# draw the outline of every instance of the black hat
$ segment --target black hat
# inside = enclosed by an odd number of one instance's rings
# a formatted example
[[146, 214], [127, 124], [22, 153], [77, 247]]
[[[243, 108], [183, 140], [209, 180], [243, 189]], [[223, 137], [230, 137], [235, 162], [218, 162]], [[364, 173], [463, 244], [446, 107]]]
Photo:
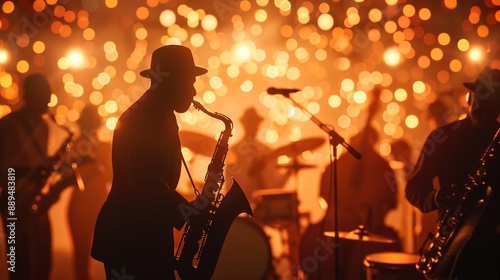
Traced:
[[195, 76], [201, 75], [207, 73], [207, 69], [195, 65], [191, 50], [186, 47], [178, 45], [166, 45], [168, 46], [163, 46], [155, 50], [152, 55], [151, 64], [151, 68], [140, 72], [140, 75], [147, 78], [152, 78], [165, 77], [169, 75], [173, 72], [191, 74]]
[[494, 92], [500, 90], [500, 70], [496, 69], [492, 69], [489, 67], [485, 67], [478, 76], [475, 82], [471, 83], [462, 83], [465, 87], [474, 92], [484, 89], [490, 92]]

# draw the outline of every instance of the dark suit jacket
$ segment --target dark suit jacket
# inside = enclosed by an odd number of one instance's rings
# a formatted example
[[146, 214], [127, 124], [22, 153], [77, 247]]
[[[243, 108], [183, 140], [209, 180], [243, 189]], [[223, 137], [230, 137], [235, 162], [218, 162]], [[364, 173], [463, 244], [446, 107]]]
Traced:
[[112, 157], [113, 167], [113, 181], [111, 190], [101, 210], [96, 223], [91, 257], [104, 262], [128, 261], [140, 258], [161, 258], [167, 260], [173, 266], [173, 238], [172, 227], [181, 228], [184, 222], [178, 206], [182, 203], [188, 203], [182, 196], [175, 191], [180, 175], [181, 167], [181, 150], [178, 134], [178, 128], [174, 113], [158, 112], [152, 109], [151, 100], [144, 98], [132, 105], [120, 118], [114, 133]]
[[[435, 210], [440, 211], [434, 200], [435, 191], [433, 187], [433, 181], [439, 181], [440, 188], [448, 188], [453, 184], [464, 185], [468, 180], [468, 174], [472, 175], [477, 168], [478, 160], [491, 142], [495, 133], [499, 127], [498, 124], [482, 129], [473, 126], [469, 117], [444, 126], [433, 131], [426, 140], [414, 171], [409, 180], [406, 187], [406, 197], [410, 203], [424, 212]], [[500, 275], [500, 166], [500, 157], [497, 144], [493, 157], [488, 159], [485, 167], [486, 173], [483, 179], [487, 186], [491, 186], [492, 190], [489, 201], [483, 213], [478, 220], [478, 224], [470, 239], [462, 249], [459, 260], [455, 263], [457, 269], [455, 272], [459, 279], [471, 279], [488, 275], [487, 279], [499, 279]], [[478, 185], [469, 197], [475, 197], [474, 193], [483, 193], [486, 189]], [[451, 276], [447, 279], [456, 279]]]

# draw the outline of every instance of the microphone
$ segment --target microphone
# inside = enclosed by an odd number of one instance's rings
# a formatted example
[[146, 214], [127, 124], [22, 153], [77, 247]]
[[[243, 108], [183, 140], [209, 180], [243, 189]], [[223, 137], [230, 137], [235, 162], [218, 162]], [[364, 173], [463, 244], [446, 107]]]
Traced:
[[283, 89], [271, 87], [267, 89], [267, 93], [271, 95], [283, 95], [287, 97], [289, 97], [290, 94], [293, 93], [300, 91], [300, 89]]

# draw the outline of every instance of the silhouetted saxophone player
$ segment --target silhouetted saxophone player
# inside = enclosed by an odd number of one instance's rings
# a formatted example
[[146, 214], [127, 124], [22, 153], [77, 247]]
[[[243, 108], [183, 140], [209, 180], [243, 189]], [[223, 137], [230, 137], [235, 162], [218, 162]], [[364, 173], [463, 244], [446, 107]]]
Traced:
[[500, 164], [498, 152], [500, 137], [500, 70], [486, 67], [478, 76], [474, 83], [463, 83], [469, 90], [469, 112], [466, 118], [437, 128], [428, 137], [414, 171], [406, 187], [406, 198], [423, 212], [437, 210], [441, 213], [434, 235], [430, 234], [429, 243], [422, 246], [418, 269], [430, 279], [500, 279], [500, 174], [499, 170]]
[[150, 70], [141, 71], [141, 75], [151, 79], [151, 86], [138, 101], [133, 104], [119, 119], [114, 134], [112, 147], [113, 181], [109, 195], [100, 212], [95, 228], [92, 255], [95, 259], [104, 262], [107, 279], [128, 276], [137, 279], [175, 279], [174, 269], [175, 265], [173, 237], [172, 227], [180, 229], [187, 220], [196, 220], [194, 212], [185, 212], [192, 207], [176, 190], [180, 175], [182, 157], [175, 112], [182, 113], [188, 110], [196, 93], [194, 86], [196, 76], [206, 73], [206, 69], [195, 66], [191, 51], [186, 47], [175, 45], [162, 46], [153, 52]]

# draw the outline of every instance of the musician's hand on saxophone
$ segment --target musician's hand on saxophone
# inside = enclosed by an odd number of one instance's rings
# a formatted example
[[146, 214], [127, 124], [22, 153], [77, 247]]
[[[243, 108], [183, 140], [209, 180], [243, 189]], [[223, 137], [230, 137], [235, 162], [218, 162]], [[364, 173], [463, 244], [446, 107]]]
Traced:
[[207, 220], [208, 213], [208, 209], [203, 209], [202, 204], [203, 206], [203, 201], [205, 201], [206, 200], [198, 195], [195, 199], [190, 202], [189, 205], [193, 211], [186, 222], [189, 224], [194, 225], [199, 225], [201, 226], [203, 222]]
[[435, 192], [434, 199], [436, 206], [440, 209], [444, 211], [450, 211], [459, 203], [460, 199], [460, 195], [466, 188], [462, 185], [457, 184], [453, 184], [448, 188], [441, 188]]

